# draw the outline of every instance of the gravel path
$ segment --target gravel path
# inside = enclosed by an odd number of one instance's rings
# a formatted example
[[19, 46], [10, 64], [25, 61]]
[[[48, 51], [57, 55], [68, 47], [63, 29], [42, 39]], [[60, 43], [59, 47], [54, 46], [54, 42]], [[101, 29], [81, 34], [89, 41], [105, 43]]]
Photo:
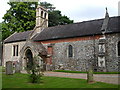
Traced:
[[[94, 74], [94, 80], [96, 81], [108, 83], [114, 84], [118, 84], [118, 80], [120, 85], [120, 83], [119, 79], [120, 81], [120, 74]], [[61, 77], [76, 78], [83, 79], [87, 79], [87, 74], [83, 74], [79, 73], [80, 74], [76, 73], [70, 73], [56, 72], [44, 72], [45, 77], [46, 76], [50, 76]]]

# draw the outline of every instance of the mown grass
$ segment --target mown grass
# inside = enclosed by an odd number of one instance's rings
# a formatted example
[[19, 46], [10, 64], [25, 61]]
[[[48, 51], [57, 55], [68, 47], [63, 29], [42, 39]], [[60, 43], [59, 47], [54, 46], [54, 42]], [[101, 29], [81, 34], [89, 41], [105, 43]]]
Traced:
[[0, 89], [2, 89], [2, 66], [0, 66]]
[[5, 72], [5, 67], [1, 66], [0, 65], [0, 70], [1, 72]]
[[2, 70], [2, 66], [0, 66], [0, 70]]
[[43, 76], [40, 84], [34, 84], [27, 82], [29, 81], [28, 78], [29, 75], [27, 74], [19, 74], [9, 75], [3, 74], [2, 77], [3, 75], [2, 87], [5, 88], [118, 88], [118, 85], [104, 83], [98, 82], [90, 84], [88, 84], [86, 80], [82, 79], [74, 79], [70, 78], [56, 77], [49, 77]]
[[[88, 73], [86, 72], [75, 71], [63, 70], [56, 70], [53, 72], [59, 72], [72, 73]], [[120, 74], [120, 72], [92, 72], [95, 74]]]

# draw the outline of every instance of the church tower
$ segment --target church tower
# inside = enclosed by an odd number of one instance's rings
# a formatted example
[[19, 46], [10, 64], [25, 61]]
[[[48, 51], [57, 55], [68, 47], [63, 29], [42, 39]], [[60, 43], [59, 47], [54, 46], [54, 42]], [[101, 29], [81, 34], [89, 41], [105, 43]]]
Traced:
[[43, 29], [48, 27], [48, 13], [47, 9], [43, 8], [45, 7], [40, 6], [40, 0], [36, 9], [36, 24], [34, 30], [33, 28], [33, 33], [31, 33], [28, 39], [32, 39], [36, 34], [41, 32]]
[[36, 9], [36, 28], [38, 33], [42, 31], [44, 28], [48, 27], [48, 13], [47, 9], [43, 8], [45, 7], [40, 6], [40, 5], [39, 3]]

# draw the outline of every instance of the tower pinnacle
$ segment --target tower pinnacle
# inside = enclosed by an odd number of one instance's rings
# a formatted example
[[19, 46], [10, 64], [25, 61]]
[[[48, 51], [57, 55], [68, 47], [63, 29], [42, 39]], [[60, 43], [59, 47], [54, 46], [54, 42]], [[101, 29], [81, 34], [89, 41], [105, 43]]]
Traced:
[[106, 6], [106, 9], [105, 18], [104, 18], [101, 30], [103, 34], [107, 31], [108, 24], [109, 20], [109, 16], [108, 11]]
[[109, 17], [108, 10], [106, 6], [106, 17]]
[[38, 0], [38, 5], [40, 5], [40, 1], [42, 0]]

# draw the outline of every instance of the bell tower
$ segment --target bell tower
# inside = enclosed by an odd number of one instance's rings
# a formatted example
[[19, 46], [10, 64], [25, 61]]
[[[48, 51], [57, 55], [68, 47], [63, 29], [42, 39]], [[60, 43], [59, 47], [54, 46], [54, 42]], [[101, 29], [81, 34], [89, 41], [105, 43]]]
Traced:
[[36, 26], [37, 32], [41, 32], [44, 28], [48, 27], [48, 13], [47, 9], [43, 8], [45, 7], [40, 6], [40, 0], [36, 9]]
[[33, 28], [33, 33], [31, 33], [28, 39], [32, 39], [36, 34], [41, 32], [44, 28], [48, 27], [48, 13], [47, 9], [43, 8], [45, 7], [40, 6], [40, 0], [39, 0], [38, 5], [36, 9], [36, 24], [34, 30]]

